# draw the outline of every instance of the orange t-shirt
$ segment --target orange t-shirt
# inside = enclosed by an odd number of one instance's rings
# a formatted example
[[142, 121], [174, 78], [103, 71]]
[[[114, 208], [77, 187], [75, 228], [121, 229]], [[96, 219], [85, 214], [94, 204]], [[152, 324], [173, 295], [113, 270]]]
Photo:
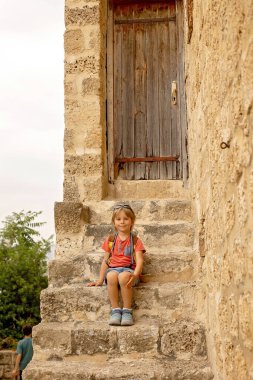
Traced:
[[[110, 267], [126, 267], [131, 265], [131, 245], [130, 236], [125, 240], [121, 240], [119, 236], [117, 236], [112, 254], [110, 258]], [[141, 240], [138, 237], [135, 246], [135, 252], [143, 251], [141, 252], [145, 253], [146, 251]], [[110, 253], [109, 242], [109, 238], [107, 238], [103, 243], [101, 248], [105, 251]], [[133, 269], [135, 268], [135, 264], [133, 264]]]

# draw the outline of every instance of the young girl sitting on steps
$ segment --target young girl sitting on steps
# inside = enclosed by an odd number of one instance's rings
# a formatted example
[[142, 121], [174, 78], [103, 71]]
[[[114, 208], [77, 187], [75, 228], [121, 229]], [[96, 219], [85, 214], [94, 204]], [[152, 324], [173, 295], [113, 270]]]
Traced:
[[[116, 231], [115, 235], [109, 237], [103, 242], [102, 247], [105, 252], [103, 261], [101, 265], [99, 280], [89, 283], [88, 286], [100, 286], [104, 284], [104, 279], [107, 284], [108, 294], [111, 305], [111, 313], [109, 325], [115, 325], [128, 326], [133, 325], [132, 306], [133, 291], [132, 287], [136, 286], [140, 281], [140, 277], [143, 265], [145, 249], [140, 239], [133, 235], [132, 230], [136, 217], [131, 207], [127, 204], [117, 204], [114, 208], [112, 216], [112, 222]], [[123, 304], [123, 310], [119, 305], [119, 290], [120, 288]]]

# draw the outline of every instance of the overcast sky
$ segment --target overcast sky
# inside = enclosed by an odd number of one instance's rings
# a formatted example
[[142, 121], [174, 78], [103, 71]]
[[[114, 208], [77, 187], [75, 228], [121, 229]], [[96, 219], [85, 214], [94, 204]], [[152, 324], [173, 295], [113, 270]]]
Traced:
[[45, 238], [54, 233], [54, 224], [53, 213], [54, 201], [62, 201], [63, 163], [63, 135], [64, 131], [63, 106], [63, 64], [64, 0], [0, 0], [0, 146], [0, 221], [13, 212], [18, 212], [22, 210], [42, 211], [41, 221], [47, 222], [46, 226], [41, 229], [41, 233]]

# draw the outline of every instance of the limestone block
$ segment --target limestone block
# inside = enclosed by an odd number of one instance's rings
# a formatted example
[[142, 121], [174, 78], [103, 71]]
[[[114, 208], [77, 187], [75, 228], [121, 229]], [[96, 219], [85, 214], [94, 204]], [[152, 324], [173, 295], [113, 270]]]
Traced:
[[98, 175], [103, 172], [103, 167], [101, 157], [100, 155], [87, 154], [83, 154], [82, 156], [69, 155], [65, 155], [65, 175], [67, 174], [70, 176], [74, 176], [72, 175], [86, 177], [91, 176]]
[[77, 182], [76, 181], [74, 176], [69, 176], [71, 177], [65, 177], [63, 189], [63, 197], [64, 201], [69, 202], [79, 202], [80, 198], [80, 196]]
[[147, 322], [145, 326], [136, 326], [136, 328], [129, 329], [127, 328], [117, 330], [118, 345], [119, 351], [123, 354], [134, 352], [157, 351], [159, 334], [158, 327], [154, 326], [150, 327]]
[[102, 33], [101, 30], [98, 25], [90, 27], [90, 25], [87, 27], [83, 28], [85, 35], [89, 37], [86, 37], [86, 47], [87, 49], [91, 49], [96, 52], [98, 53], [101, 49], [101, 45], [100, 47], [102, 35], [100, 34]]
[[108, 302], [106, 287], [97, 288], [95, 289], [86, 287], [84, 283], [83, 285], [59, 288], [49, 288], [42, 291], [41, 296], [41, 314], [43, 322], [57, 322], [97, 320], [107, 320], [110, 309], [109, 300]]
[[79, 101], [74, 98], [71, 98], [65, 97], [64, 105], [65, 107], [65, 115], [69, 114], [67, 113], [71, 113], [75, 112], [76, 113], [80, 111], [81, 106]]
[[84, 96], [87, 95], [99, 95], [100, 91], [100, 80], [97, 78], [87, 77], [89, 78], [84, 78], [82, 82], [82, 93]]
[[74, 131], [70, 129], [65, 128], [64, 137], [64, 151], [68, 154], [73, 151], [74, 147]]
[[191, 361], [176, 361], [164, 362], [155, 358], [145, 358], [135, 355], [137, 359], [131, 358], [111, 358], [108, 361], [104, 354], [99, 356], [83, 356], [81, 360], [76, 360], [72, 362], [68, 360], [62, 362], [52, 361], [43, 362], [35, 361], [30, 364], [24, 372], [25, 380], [48, 380], [52, 379], [57, 380], [89, 380], [93, 379], [102, 380], [150, 380], [159, 379], [163, 380], [176, 379], [184, 380], [188, 379], [195, 380], [212, 380], [213, 376], [209, 367], [205, 360]]
[[110, 328], [102, 328], [96, 324], [88, 325], [88, 328], [82, 328], [82, 326], [76, 328], [73, 332], [72, 336], [73, 354], [86, 354], [105, 353], [109, 351], [110, 345], [110, 335], [111, 333]]
[[[98, 278], [103, 256], [102, 252], [91, 253], [81, 252], [81, 254], [77, 255], [78, 251], [72, 252], [72, 256], [69, 260], [67, 252], [62, 258], [50, 261], [48, 265], [49, 284], [56, 286], [63, 286], [64, 284], [79, 283], [85, 281], [91, 281]], [[161, 283], [173, 282], [191, 279], [193, 270], [191, 266], [192, 260], [192, 253], [181, 253], [160, 254], [157, 252], [150, 253], [145, 254], [142, 282], [158, 281]], [[60, 240], [61, 252], [66, 249]]]
[[223, 354], [224, 356], [223, 349], [223, 343], [220, 334], [216, 334], [216, 332], [213, 337], [214, 345], [214, 347], [212, 347], [211, 355], [215, 355], [215, 365], [222, 374], [223, 371], [223, 361], [224, 359]]
[[7, 365], [14, 364], [14, 362], [16, 357], [16, 353], [14, 351], [8, 350], [0, 350], [0, 365]]
[[65, 97], [73, 97], [77, 96], [77, 88], [76, 81], [72, 79], [72, 80], [69, 78], [65, 78], [64, 85], [64, 91]]
[[65, 31], [64, 38], [64, 43], [65, 53], [70, 54], [81, 54], [84, 50], [84, 37], [81, 29], [74, 29], [76, 30], [71, 30]]
[[224, 255], [222, 263], [221, 274], [221, 284], [224, 286], [228, 287], [231, 283], [231, 282], [233, 275], [232, 270], [230, 264], [230, 258], [228, 257], [228, 253], [227, 251]]
[[[104, 178], [102, 176], [102, 166], [101, 168], [101, 176], [97, 175], [96, 175], [86, 178], [81, 189], [80, 188], [82, 202], [94, 201], [98, 201], [103, 199], [104, 198], [105, 190]], [[98, 174], [98, 171], [95, 173]]]
[[82, 234], [78, 234], [78, 233], [73, 234], [72, 232], [68, 233], [66, 232], [63, 234], [58, 233], [56, 239], [56, 257], [72, 257], [77, 255], [81, 253], [83, 245], [83, 238]]
[[163, 332], [161, 340], [161, 350], [164, 355], [175, 357], [179, 356], [187, 353], [193, 355], [202, 356], [206, 355], [206, 348], [205, 333], [203, 327], [196, 323], [185, 321], [178, 324], [167, 324], [163, 326]]
[[70, 8], [66, 7], [65, 10], [65, 23], [67, 27], [72, 25], [76, 26], [83, 26], [89, 24], [95, 24], [99, 23], [99, 7], [96, 3], [91, 5], [84, 6], [81, 8]]
[[90, 152], [94, 155], [96, 153], [100, 154], [101, 150], [102, 142], [101, 127], [96, 127], [91, 125], [86, 127], [88, 128], [84, 130], [84, 125], [82, 131], [78, 130], [73, 130], [65, 129], [64, 145], [65, 149], [65, 156], [76, 156], [74, 155], [80, 156], [86, 154]]
[[252, 295], [251, 293], [247, 293], [240, 296], [239, 303], [239, 331], [242, 338], [242, 344], [249, 350], [253, 352], [253, 306]]
[[252, 170], [249, 175], [249, 199], [251, 208], [253, 211], [253, 170]]
[[[110, 307], [107, 294], [107, 290], [105, 286], [92, 288], [88, 287], [84, 284], [78, 284], [66, 285], [61, 288], [50, 287], [42, 291], [41, 296], [41, 315], [44, 322], [90, 321], [106, 321], [108, 318]], [[193, 288], [180, 284], [161, 284], [158, 290], [156, 284], [142, 284], [134, 289], [134, 313], [138, 318], [142, 315], [148, 315], [153, 318], [164, 318], [174, 314], [177, 320], [182, 314], [190, 315], [189, 309], [193, 299]]]
[[34, 341], [34, 345], [36, 353], [35, 359], [44, 358], [48, 360], [59, 359], [68, 355], [93, 355], [97, 353], [120, 352], [121, 354], [135, 352], [157, 352], [159, 334], [159, 330], [157, 326], [153, 326], [148, 323], [137, 323], [130, 329], [126, 327], [120, 328], [108, 326], [108, 321], [103, 322], [83, 322], [51, 323], [43, 323], [37, 326], [35, 330]]
[[181, 200], [185, 200], [189, 199], [189, 193], [187, 189], [183, 186], [183, 182], [179, 180], [173, 180], [169, 181], [165, 180], [159, 180], [159, 182], [155, 180], [149, 180], [127, 181], [118, 179], [113, 185], [109, 185], [108, 189], [110, 198], [114, 199], [127, 200], [127, 201], [137, 199], [169, 199], [169, 198]]
[[233, 269], [233, 271], [232, 276], [235, 283], [238, 287], [244, 283], [246, 278], [248, 269], [247, 264], [247, 250], [245, 244], [246, 243], [244, 239], [242, 241], [241, 237], [238, 236], [235, 240], [233, 246], [233, 255], [231, 255], [230, 260], [230, 267], [235, 269]]
[[93, 97], [89, 99], [85, 98], [76, 108], [65, 114], [65, 122], [66, 128], [71, 128], [79, 131], [79, 133], [85, 133], [86, 130], [89, 130], [94, 127], [96, 128], [99, 127], [101, 132], [100, 120], [101, 118], [101, 106], [99, 97], [91, 96]]
[[229, 339], [225, 339], [224, 342], [224, 376], [229, 379], [237, 378], [240, 379], [248, 379], [248, 372], [246, 363], [244, 355], [242, 351], [238, 345], [237, 346]]
[[[160, 224], [153, 223], [148, 225], [140, 224], [142, 225], [135, 224], [134, 230], [137, 234], [142, 240], [146, 249], [157, 248], [157, 241], [159, 241], [159, 248], [164, 251], [167, 250], [177, 250], [181, 249], [182, 251], [192, 247], [194, 237], [193, 232], [193, 225], [186, 223], [175, 223], [171, 222], [169, 223], [158, 223]], [[88, 238], [91, 243], [89, 247], [87, 243], [87, 248], [91, 249], [92, 248], [98, 249], [101, 245], [105, 236], [111, 234], [114, 230], [112, 226], [107, 224], [102, 224], [98, 226], [96, 225], [87, 225], [85, 232], [85, 238]]]
[[231, 294], [230, 297], [222, 298], [219, 304], [219, 319], [221, 335], [228, 336], [232, 336], [236, 338], [238, 338], [238, 305], [236, 301], [235, 302], [235, 298], [234, 294]]
[[55, 206], [54, 210], [55, 214], [55, 224], [56, 232], [60, 234], [69, 233], [76, 233], [80, 232], [84, 223], [88, 221], [89, 218], [88, 213], [88, 209], [83, 206], [82, 203], [72, 202], [55, 202]]
[[246, 199], [246, 196], [247, 186], [245, 182], [245, 180], [241, 180], [238, 185], [238, 221], [240, 225], [241, 228], [244, 228], [246, 223], [249, 216], [248, 207], [248, 203]]
[[233, 196], [228, 200], [227, 200], [225, 208], [225, 220], [226, 232], [228, 235], [231, 231], [235, 223], [235, 203], [234, 196]]
[[[178, 220], [191, 221], [192, 217], [191, 203], [188, 201], [180, 201], [171, 199], [173, 200], [136, 200], [128, 201], [134, 211], [136, 215], [136, 221], [142, 223], [141, 221], [149, 220], [150, 222], [159, 220], [159, 222], [164, 221]], [[114, 206], [117, 202], [114, 200], [104, 200], [100, 202], [90, 202], [86, 204], [90, 209], [91, 224], [103, 224], [110, 223]]]
[[33, 330], [33, 342], [35, 354], [35, 359], [39, 359], [39, 352], [40, 350], [44, 351], [44, 354], [48, 353], [48, 360], [52, 360], [72, 353], [71, 338], [71, 326], [67, 324], [63, 324], [61, 325], [56, 323], [54, 324], [48, 324], [44, 327], [43, 324], [36, 325]]
[[81, 57], [74, 60], [71, 60], [65, 61], [65, 73], [68, 74], [78, 74], [86, 72], [88, 74], [98, 74], [99, 72], [99, 56], [90, 54], [91, 55]]
[[[49, 283], [52, 285], [62, 286], [67, 283], [69, 283], [77, 277], [83, 278], [81, 276], [83, 275], [85, 262], [84, 255], [78, 258], [78, 264], [74, 256], [70, 261], [68, 258], [62, 259], [57, 258], [56, 260], [53, 260], [48, 263], [48, 273]], [[63, 249], [61, 246], [61, 252]]]
[[236, 373], [237, 376], [235, 377], [238, 379], [248, 379], [249, 377], [248, 369], [247, 366], [244, 353], [242, 349], [238, 346], [237, 346], [235, 350], [235, 355], [232, 361], [234, 361], [234, 365], [235, 369], [231, 375], [232, 377]]
[[[86, 147], [88, 149], [101, 149], [102, 143], [101, 125], [95, 126], [96, 125], [88, 127], [83, 135], [83, 143], [82, 145]], [[94, 125], [95, 123], [96, 117], [94, 117], [93, 119]]]

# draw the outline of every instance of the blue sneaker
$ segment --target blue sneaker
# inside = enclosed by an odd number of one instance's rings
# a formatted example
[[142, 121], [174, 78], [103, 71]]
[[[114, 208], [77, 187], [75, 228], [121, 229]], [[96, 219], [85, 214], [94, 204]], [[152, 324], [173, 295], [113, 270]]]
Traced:
[[125, 307], [122, 311], [121, 326], [130, 326], [134, 324], [132, 312], [132, 309], [125, 309]]
[[109, 321], [109, 325], [114, 325], [118, 326], [121, 325], [122, 312], [120, 308], [115, 308], [117, 309], [112, 309], [111, 311], [111, 315]]

